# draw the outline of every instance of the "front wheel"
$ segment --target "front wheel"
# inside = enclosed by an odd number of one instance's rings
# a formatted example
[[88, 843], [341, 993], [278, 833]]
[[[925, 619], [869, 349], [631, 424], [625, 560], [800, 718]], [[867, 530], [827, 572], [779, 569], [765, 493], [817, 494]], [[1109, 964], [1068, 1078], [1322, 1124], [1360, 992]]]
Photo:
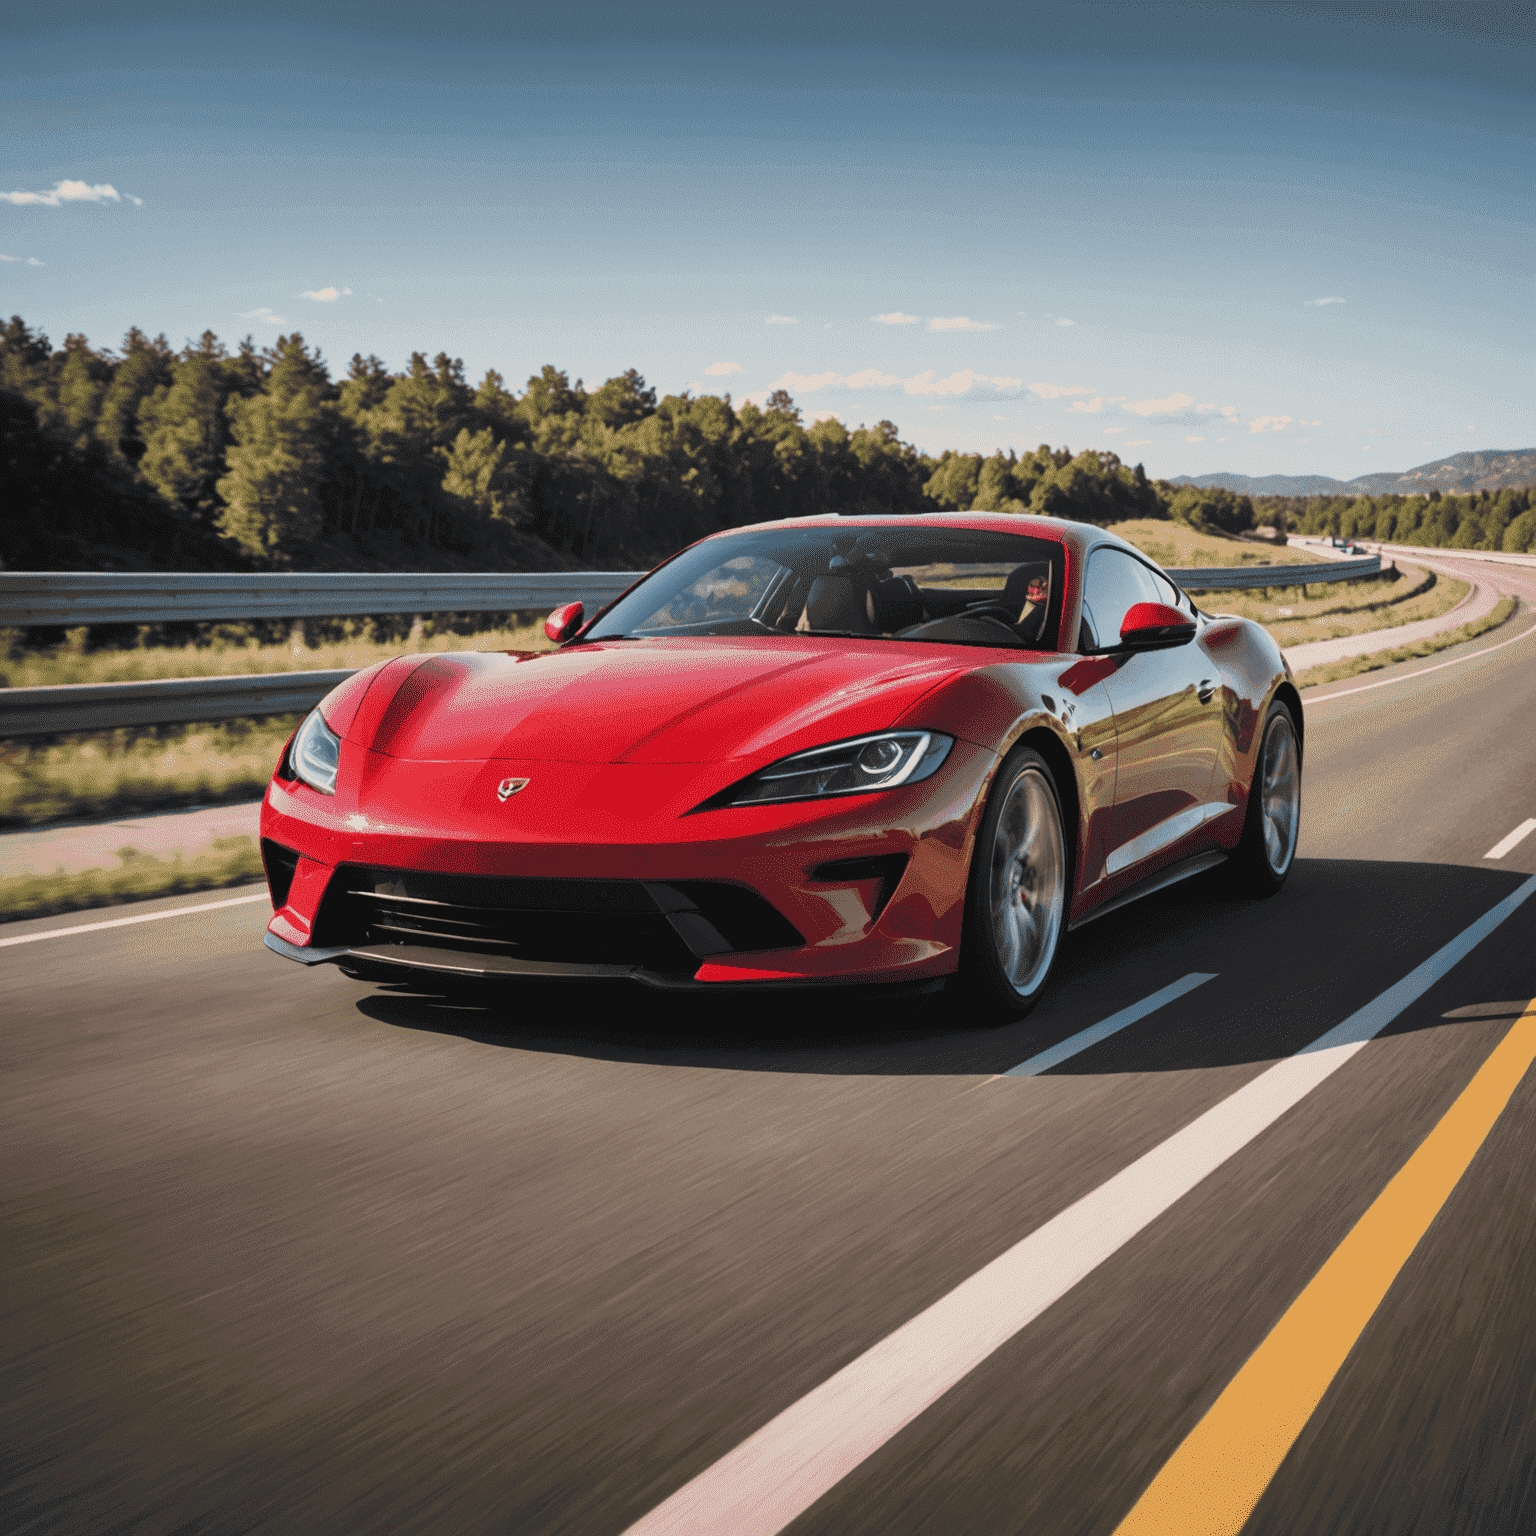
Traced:
[[1293, 862], [1299, 835], [1301, 767], [1299, 740], [1292, 711], [1278, 699], [1269, 708], [1250, 792], [1242, 837], [1232, 859], [1233, 873], [1242, 892], [1260, 897], [1275, 894], [1284, 883]]
[[1008, 757], [997, 775], [978, 833], [968, 884], [960, 976], [963, 988], [984, 1015], [999, 1022], [1028, 1014], [1044, 991], [1064, 931], [1071, 872], [1059, 796], [1048, 764], [1030, 748], [1018, 748]]

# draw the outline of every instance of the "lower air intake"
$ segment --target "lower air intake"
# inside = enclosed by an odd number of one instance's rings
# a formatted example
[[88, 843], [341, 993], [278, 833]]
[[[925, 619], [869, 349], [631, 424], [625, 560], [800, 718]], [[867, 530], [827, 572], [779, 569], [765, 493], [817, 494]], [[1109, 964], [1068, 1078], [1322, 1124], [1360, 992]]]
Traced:
[[334, 876], [317, 921], [316, 942], [325, 945], [418, 947], [528, 961], [640, 968], [666, 974], [690, 974], [709, 956], [752, 950], [800, 946], [804, 936], [758, 893], [723, 882], [656, 882], [511, 878], [454, 875], [343, 865]]

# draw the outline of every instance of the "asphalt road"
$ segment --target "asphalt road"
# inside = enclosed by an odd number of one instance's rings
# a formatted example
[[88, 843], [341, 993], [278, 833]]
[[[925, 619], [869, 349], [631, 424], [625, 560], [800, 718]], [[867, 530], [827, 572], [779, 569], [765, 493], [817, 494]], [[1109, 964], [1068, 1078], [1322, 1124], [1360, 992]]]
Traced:
[[[369, 986], [283, 962], [260, 947], [260, 902], [3, 948], [2, 1506], [12, 1532], [622, 1532], [852, 1362], [879, 1374], [879, 1342], [1113, 1177], [1383, 993], [1536, 874], [1536, 834], [1496, 861], [1483, 855], [1536, 811], [1536, 636], [1526, 613], [1469, 647], [1309, 694], [1302, 845], [1290, 884], [1270, 902], [1236, 901], [1205, 877], [1089, 925], [1069, 939], [1047, 1003], [1019, 1026], [978, 1030], [945, 997], [703, 1002], [625, 990], [444, 997]], [[1110, 1533], [1472, 1079], [1536, 994], [1536, 899], [1520, 907], [1344, 1064], [1134, 1233], [791, 1519], [794, 1533]], [[1512, 1532], [1536, 1527], [1536, 1070], [1525, 1074], [1335, 1374], [1242, 1529], [1257, 1532]], [[1192, 972], [1213, 978], [1040, 1076], [997, 1075]], [[5, 939], [80, 925], [78, 915], [5, 927]], [[1497, 579], [1536, 603], [1536, 572], [1498, 570]]]

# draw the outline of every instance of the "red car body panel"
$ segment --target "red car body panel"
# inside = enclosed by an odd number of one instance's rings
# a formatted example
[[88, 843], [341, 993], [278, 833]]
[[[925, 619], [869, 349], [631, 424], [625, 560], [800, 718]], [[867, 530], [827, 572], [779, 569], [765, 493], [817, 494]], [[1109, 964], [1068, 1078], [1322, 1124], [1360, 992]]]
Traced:
[[[684, 637], [584, 642], [547, 654], [468, 653], [400, 658], [358, 672], [321, 702], [322, 717], [343, 741], [333, 796], [279, 771], [264, 800], [261, 829], [277, 908], [268, 932], [292, 958], [358, 955], [321, 932], [339, 870], [557, 882], [635, 882], [654, 893], [709, 882], [754, 893], [798, 931], [799, 944], [703, 955], [687, 979], [694, 984], [930, 980], [957, 968], [974, 836], [992, 778], [1007, 752], [1027, 736], [1055, 770], [1075, 850], [1070, 917], [1076, 921], [1192, 854], [1237, 843], [1266, 708], [1290, 677], [1274, 641], [1256, 624], [1201, 616], [1198, 637], [1180, 647], [1121, 656], [850, 636]], [[708, 799], [788, 754], [899, 727], [953, 736], [951, 754], [932, 777], [897, 789], [833, 799], [702, 809]], [[1094, 545], [1129, 547], [1105, 530], [1053, 520], [988, 514], [943, 514], [925, 518], [858, 518], [859, 529], [926, 522], [1052, 539], [1064, 549], [1062, 645], [1078, 636], [1082, 573]], [[809, 519], [794, 526], [848, 526], [852, 520]]]

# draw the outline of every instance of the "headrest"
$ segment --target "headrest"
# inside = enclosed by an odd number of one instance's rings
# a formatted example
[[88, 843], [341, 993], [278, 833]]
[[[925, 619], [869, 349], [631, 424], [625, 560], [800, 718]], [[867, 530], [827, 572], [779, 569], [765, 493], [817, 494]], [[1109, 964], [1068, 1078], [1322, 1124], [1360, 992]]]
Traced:
[[869, 615], [866, 583], [848, 575], [827, 575], [813, 580], [807, 594], [805, 608], [798, 629], [848, 630], [860, 634], [874, 633], [874, 625]]
[[1018, 624], [1028, 603], [1028, 588], [1032, 582], [1041, 581], [1049, 592], [1050, 567], [1048, 562], [1032, 562], [1017, 567], [1008, 577], [1004, 588], [1002, 602], [1009, 612], [1010, 622]]
[[871, 589], [874, 621], [877, 628], [883, 633], [892, 633], [921, 622], [924, 616], [924, 605], [914, 580], [909, 576], [894, 576], [875, 583]]

